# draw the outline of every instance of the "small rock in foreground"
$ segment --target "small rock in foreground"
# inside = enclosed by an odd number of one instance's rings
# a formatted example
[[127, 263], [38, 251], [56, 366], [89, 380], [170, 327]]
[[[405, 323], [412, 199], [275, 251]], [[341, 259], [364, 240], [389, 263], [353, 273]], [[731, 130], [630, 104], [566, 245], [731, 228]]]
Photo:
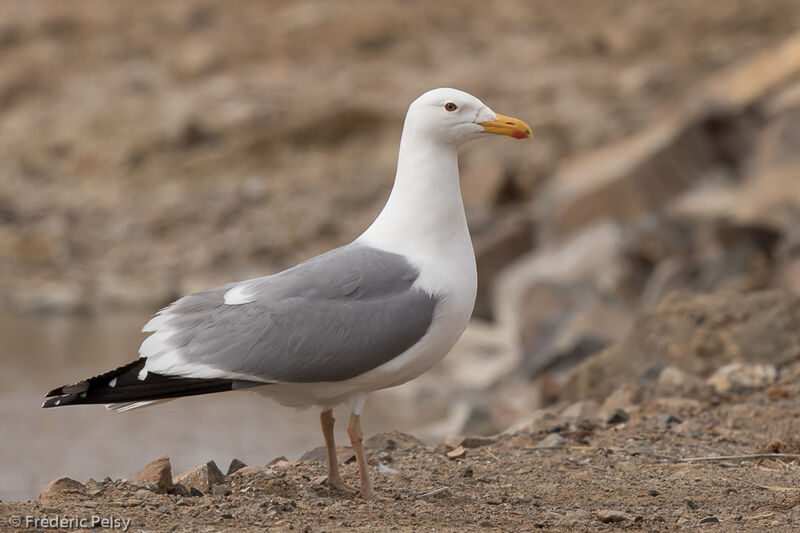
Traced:
[[164, 456], [149, 463], [138, 473], [130, 480], [134, 483], [138, 483], [149, 482], [155, 484], [158, 492], [165, 493], [173, 490], [173, 486], [171, 466], [168, 456]]
[[43, 500], [52, 499], [66, 495], [73, 495], [86, 496], [86, 490], [83, 484], [73, 479], [66, 477], [62, 477], [51, 482], [43, 488], [38, 497], [38, 498]]
[[543, 439], [534, 445], [534, 448], [546, 448], [563, 446], [567, 442], [565, 438], [557, 433], [552, 433], [543, 438]]
[[600, 510], [595, 513], [595, 517], [602, 523], [616, 523], [625, 521], [631, 519], [631, 517], [625, 513], [620, 511], [612, 510]]
[[173, 480], [174, 484], [179, 484], [190, 489], [195, 489], [203, 493], [210, 493], [214, 484], [224, 484], [225, 477], [216, 465], [214, 461], [208, 461], [185, 472]]

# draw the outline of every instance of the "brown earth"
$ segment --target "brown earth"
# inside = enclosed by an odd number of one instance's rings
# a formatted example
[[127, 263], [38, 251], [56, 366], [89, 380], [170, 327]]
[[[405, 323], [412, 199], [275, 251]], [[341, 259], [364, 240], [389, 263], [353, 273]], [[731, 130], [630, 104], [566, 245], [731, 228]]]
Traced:
[[[667, 531], [706, 526], [718, 531], [795, 531], [800, 525], [800, 445], [797, 436], [799, 390], [795, 383], [800, 367], [788, 366], [777, 384], [740, 394], [711, 394], [703, 402], [673, 395], [652, 395], [611, 414], [583, 409], [584, 420], [568, 418], [571, 409], [535, 417], [538, 422], [513, 433], [467, 444], [466, 454], [457, 460], [448, 458], [445, 443], [432, 450], [405, 434], [382, 435], [368, 455], [376, 488], [387, 500], [365, 502], [331, 491], [323, 484], [326, 468], [322, 463], [277, 461], [273, 466], [243, 468], [212, 488], [214, 495], [179, 490], [181, 495], [160, 493], [157, 484], [89, 480], [85, 485], [63, 478], [45, 489], [36, 501], [0, 503], [1, 516], [117, 517], [132, 520], [130, 531], [536, 531], [595, 531], [618, 530]], [[348, 461], [344, 466], [344, 477], [357, 480], [356, 463]], [[353, 455], [342, 448], [342, 461]]]

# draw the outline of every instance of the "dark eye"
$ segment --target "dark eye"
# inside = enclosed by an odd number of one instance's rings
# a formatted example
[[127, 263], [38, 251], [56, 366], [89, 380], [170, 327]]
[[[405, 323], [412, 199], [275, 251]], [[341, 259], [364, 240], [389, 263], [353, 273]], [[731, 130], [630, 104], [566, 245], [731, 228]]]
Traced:
[[449, 102], [444, 105], [444, 107], [446, 111], [451, 112], [455, 111], [459, 108], [458, 107], [455, 103], [451, 102]]

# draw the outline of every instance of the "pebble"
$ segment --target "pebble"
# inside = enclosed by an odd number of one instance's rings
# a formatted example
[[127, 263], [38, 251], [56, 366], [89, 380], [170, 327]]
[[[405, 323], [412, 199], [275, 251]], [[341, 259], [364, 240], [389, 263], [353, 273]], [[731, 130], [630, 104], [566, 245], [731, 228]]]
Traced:
[[467, 454], [467, 449], [462, 446], [460, 446], [446, 453], [447, 457], [452, 460], [465, 458]]
[[398, 470], [395, 469], [381, 463], [379, 463], [377, 467], [378, 472], [384, 474], [388, 474], [393, 475], [398, 474]]
[[658, 428], [662, 428], [666, 429], [675, 424], [682, 422], [680, 418], [676, 416], [671, 413], [666, 413], [660, 417], [656, 424]]
[[559, 446], [563, 446], [567, 442], [566, 439], [557, 433], [551, 433], [545, 437], [540, 441], [534, 445], [534, 448], [546, 448]]
[[714, 516], [707, 516], [705, 517], [700, 519], [697, 523], [699, 525], [719, 525], [720, 521], [718, 517]]
[[607, 509], [605, 510], [596, 511], [595, 516], [600, 522], [605, 523], [614, 523], [626, 521], [631, 519], [631, 517], [625, 513], [620, 511]]
[[623, 409], [619, 408], [613, 410], [606, 419], [606, 423], [610, 425], [618, 425], [629, 421], [629, 414]]

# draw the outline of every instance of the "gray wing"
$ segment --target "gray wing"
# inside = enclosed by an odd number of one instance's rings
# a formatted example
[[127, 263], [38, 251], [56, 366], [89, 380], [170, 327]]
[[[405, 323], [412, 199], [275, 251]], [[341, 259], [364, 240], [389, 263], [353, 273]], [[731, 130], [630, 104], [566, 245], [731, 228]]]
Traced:
[[[383, 364], [402, 353], [425, 335], [433, 319], [437, 298], [412, 286], [420, 273], [402, 256], [354, 244], [325, 253], [278, 274], [198, 292], [183, 297], [161, 311], [144, 329], [156, 332], [145, 340], [140, 351], [153, 371], [195, 377], [233, 377], [272, 382], [313, 382], [346, 380]], [[225, 303], [225, 294], [234, 288], [240, 303]]]

